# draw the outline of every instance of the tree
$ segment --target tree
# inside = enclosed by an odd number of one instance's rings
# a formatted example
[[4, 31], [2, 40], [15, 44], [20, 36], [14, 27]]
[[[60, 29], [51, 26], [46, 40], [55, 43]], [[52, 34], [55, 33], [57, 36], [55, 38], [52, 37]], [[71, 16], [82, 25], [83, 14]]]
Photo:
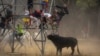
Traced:
[[97, 2], [100, 0], [76, 0], [76, 4], [80, 7], [82, 7], [84, 9], [91, 8], [89, 7], [94, 7], [98, 6], [99, 3]]

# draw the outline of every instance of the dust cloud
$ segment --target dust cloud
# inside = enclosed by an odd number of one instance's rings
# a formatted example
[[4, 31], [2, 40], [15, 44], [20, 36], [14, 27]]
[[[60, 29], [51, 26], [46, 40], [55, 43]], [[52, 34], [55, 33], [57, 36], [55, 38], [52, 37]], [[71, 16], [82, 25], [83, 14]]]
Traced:
[[[100, 33], [99, 35], [100, 31], [100, 18], [99, 20], [100, 16], [100, 8], [97, 9], [97, 8], [92, 9], [84, 10], [81, 9], [74, 5], [76, 4], [72, 3], [68, 6], [69, 11], [69, 15], [65, 15], [62, 20], [60, 24], [59, 31], [59, 35], [68, 37], [71, 36], [77, 38], [79, 43], [79, 47], [81, 54], [82, 55], [78, 55], [77, 51], [75, 49], [75, 53], [74, 56], [100, 56]], [[26, 43], [26, 48], [25, 46], [21, 46], [23, 47], [19, 49], [17, 48], [15, 51], [15, 53], [11, 53], [11, 50], [8, 44], [8, 42], [4, 48], [2, 48], [0, 47], [0, 56], [40, 56], [41, 54], [40, 50], [39, 49], [33, 40], [32, 45], [32, 46], [28, 43]], [[45, 56], [56, 56], [56, 49], [54, 45], [53, 46], [52, 42], [47, 39], [45, 47]], [[69, 56], [71, 52], [71, 49], [64, 48], [63, 51], [63, 56]], [[40, 45], [41, 45], [41, 43], [37, 43]], [[14, 43], [17, 44], [17, 43], [18, 42]], [[0, 44], [1, 47], [2, 45]]]
[[[8, 42], [5, 46], [6, 47], [1, 48], [0, 51], [0, 56], [40, 56], [41, 54], [41, 53], [38, 47], [35, 43], [33, 40], [32, 45], [28, 44], [30, 43], [25, 42], [26, 44], [26, 46], [22, 46], [19, 50], [17, 46], [17, 49], [15, 49], [15, 53], [11, 53], [11, 50], [9, 44], [8, 46]], [[100, 41], [100, 40], [96, 39], [91, 39], [93, 38], [89, 39], [88, 38], [86, 39], [78, 39], [79, 49], [81, 53], [81, 55], [78, 54], [77, 49], [76, 47], [75, 50], [74, 56], [100, 56], [100, 52], [99, 47], [100, 49], [100, 43], [99, 45]], [[56, 56], [56, 48], [55, 47], [50, 40], [47, 39], [45, 47], [44, 51], [45, 49], [45, 56]], [[66, 49], [68, 48], [63, 48], [62, 55], [65, 56], [69, 56], [71, 52], [71, 49], [70, 48]], [[39, 43], [38, 44], [41, 48], [41, 43]], [[17, 44], [17, 42], [14, 43]]]

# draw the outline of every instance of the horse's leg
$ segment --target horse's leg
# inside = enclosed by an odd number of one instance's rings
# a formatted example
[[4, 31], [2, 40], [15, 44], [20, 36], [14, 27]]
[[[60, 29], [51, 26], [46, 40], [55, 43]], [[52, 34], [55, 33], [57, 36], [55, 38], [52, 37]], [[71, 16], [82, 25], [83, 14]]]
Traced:
[[32, 46], [32, 43], [33, 39], [29, 32], [28, 31], [26, 35], [25, 33], [25, 39], [26, 37], [28, 41], [31, 46]]
[[0, 28], [0, 35], [2, 32], [2, 28]]
[[20, 45], [18, 48], [19, 51], [22, 47], [23, 45], [24, 47], [23, 41], [21, 40], [18, 41]]
[[[20, 41], [18, 41], [19, 43], [16, 43], [16, 45], [15, 45], [15, 49], [17, 49], [18, 48], [19, 51], [22, 48], [22, 46], [24, 46], [24, 45], [22, 45], [22, 43]], [[19, 44], [20, 43], [20, 44]]]
[[6, 29], [5, 34], [6, 36], [10, 31], [10, 29]]
[[4, 37], [1, 42], [0, 44], [2, 45], [1, 47], [4, 51], [5, 46], [6, 48], [7, 43], [11, 42], [11, 39], [9, 35], [8, 35], [4, 36]]
[[0, 34], [3, 35], [4, 35], [4, 34], [6, 30], [6, 28], [4, 28], [2, 33]]
[[15, 47], [15, 51], [19, 45], [20, 44], [16, 43]]
[[30, 45], [32, 46], [32, 41], [33, 39], [31, 35], [30, 36], [30, 32], [27, 37], [28, 38], [29, 38]]
[[0, 44], [3, 46], [0, 46], [0, 51], [4, 51], [4, 49], [6, 46], [8, 42], [7, 38], [6, 40], [2, 40], [2, 42]]
[[[21, 36], [20, 41], [20, 47], [18, 48], [22, 48], [23, 47], [25, 52], [23, 53], [26, 53], [27, 43], [26, 45], [27, 41], [26, 43], [24, 38], [26, 38], [26, 36]], [[26, 34], [25, 33], [25, 35], [26, 35]]]

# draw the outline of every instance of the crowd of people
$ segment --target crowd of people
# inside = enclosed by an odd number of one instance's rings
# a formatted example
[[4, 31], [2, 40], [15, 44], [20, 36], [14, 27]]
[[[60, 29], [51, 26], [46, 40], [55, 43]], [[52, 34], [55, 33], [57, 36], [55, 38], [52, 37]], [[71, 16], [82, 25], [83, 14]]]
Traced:
[[[69, 14], [67, 7], [67, 6], [65, 3], [64, 6], [57, 6], [59, 5], [54, 6], [53, 13], [49, 13], [48, 10], [49, 5], [48, 7], [49, 1], [48, 0], [44, 0], [41, 2], [42, 8], [43, 9], [39, 9], [33, 10], [33, 0], [28, 0], [27, 3], [27, 10], [25, 10], [25, 15], [26, 15], [24, 19], [23, 20], [26, 24], [31, 25], [33, 19], [34, 22], [36, 22], [36, 28], [41, 29], [41, 26], [43, 26], [47, 24], [48, 23], [52, 25], [54, 23], [58, 24], [58, 26], [62, 18], [65, 14]], [[6, 12], [4, 18], [0, 12], [0, 16], [1, 20], [0, 24], [0, 28], [3, 28], [4, 29], [2, 34], [0, 35], [3, 35], [5, 31], [6, 28], [10, 28], [9, 24], [10, 26], [9, 22], [10, 24], [11, 21], [13, 17], [12, 8], [12, 7], [10, 4], [6, 10]], [[17, 29], [18, 34], [15, 35], [23, 35], [23, 31], [21, 30], [23, 30], [21, 26], [20, 28], [20, 25], [17, 25], [16, 31]]]
[[[61, 6], [57, 5], [53, 7], [54, 9], [53, 8], [53, 13], [49, 13], [48, 11], [49, 9], [48, 8], [49, 6], [48, 5], [49, 1], [47, 0], [43, 0], [41, 4], [42, 5], [42, 9], [37, 9], [33, 11], [33, 7], [32, 2], [29, 3], [28, 1], [28, 6], [27, 4], [28, 8], [28, 11], [25, 11], [25, 15], [28, 15], [30, 19], [29, 21], [30, 21], [29, 25], [30, 23], [31, 25], [31, 21], [33, 18], [36, 22], [37, 26], [37, 29], [42, 21], [43, 25], [44, 25], [49, 21], [50, 24], [53, 24], [55, 21], [58, 25], [59, 24], [62, 18], [65, 14], [69, 14], [67, 7], [67, 6], [65, 3], [64, 6]], [[30, 1], [32, 0], [27, 0]], [[30, 6], [30, 4], [31, 4], [31, 5]]]

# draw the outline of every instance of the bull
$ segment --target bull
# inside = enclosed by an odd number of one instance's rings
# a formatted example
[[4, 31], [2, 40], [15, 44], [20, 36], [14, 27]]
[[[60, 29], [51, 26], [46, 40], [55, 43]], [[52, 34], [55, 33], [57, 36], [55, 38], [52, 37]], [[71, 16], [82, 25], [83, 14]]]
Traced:
[[75, 50], [76, 45], [77, 46], [77, 50], [80, 55], [79, 47], [78, 46], [78, 42], [76, 38], [72, 37], [64, 37], [57, 35], [48, 35], [47, 38], [52, 41], [55, 46], [57, 50], [56, 55], [58, 56], [58, 53], [60, 53], [60, 56], [62, 55], [62, 48], [67, 47], [67, 48], [71, 47], [72, 52], [71, 55], [73, 55]]

